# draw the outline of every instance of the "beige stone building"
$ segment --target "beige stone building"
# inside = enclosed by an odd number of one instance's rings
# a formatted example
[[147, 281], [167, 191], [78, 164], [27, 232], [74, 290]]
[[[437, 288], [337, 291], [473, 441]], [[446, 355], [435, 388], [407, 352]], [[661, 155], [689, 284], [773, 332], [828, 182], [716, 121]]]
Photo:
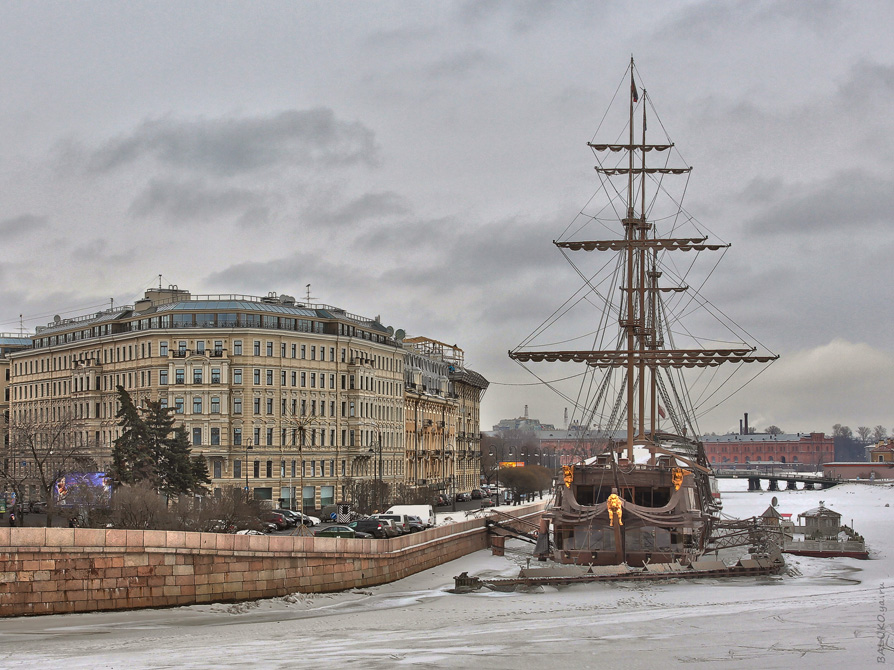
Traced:
[[[228, 486], [248, 487], [256, 497], [275, 503], [315, 510], [343, 499], [350, 479], [377, 478], [390, 484], [405, 482], [414, 485], [435, 475], [420, 476], [417, 443], [407, 443], [409, 395], [405, 386], [406, 358], [416, 355], [375, 318], [362, 317], [331, 306], [303, 304], [288, 296], [193, 295], [176, 287], [150, 289], [138, 303], [71, 319], [58, 319], [34, 333], [33, 348], [8, 354], [11, 363], [10, 398], [12, 420], [49, 420], [71, 411], [77, 422], [77, 439], [92, 450], [101, 468], [108, 466], [114, 441], [119, 435], [116, 386], [124, 386], [138, 405], [143, 398], [158, 399], [173, 408], [176, 423], [185, 425], [196, 452], [205, 456], [216, 491]], [[446, 388], [439, 415], [424, 402], [431, 429], [447, 427], [439, 454], [428, 457], [425, 473], [438, 471], [472, 489], [474, 458], [468, 454], [480, 451], [477, 443], [479, 382], [462, 381], [474, 373], [456, 374]]]
[[420, 486], [431, 486], [452, 495], [478, 488], [480, 481], [480, 403], [489, 384], [481, 375], [465, 367], [463, 349], [424, 337], [417, 337], [403, 341], [408, 350], [406, 365], [406, 435], [408, 480]]
[[[9, 333], [0, 333], [0, 413], [2, 420], [0, 427], [2, 434], [0, 441], [5, 449], [9, 444], [10, 402], [11, 392], [10, 387], [11, 375], [10, 354], [31, 347], [32, 342], [30, 337]], [[4, 455], [3, 460], [0, 464], [0, 475], [9, 470], [11, 475], [18, 477], [16, 469], [22, 465]], [[0, 483], [0, 496], [9, 495], [1, 481]], [[32, 498], [37, 496], [36, 489], [32, 487]]]

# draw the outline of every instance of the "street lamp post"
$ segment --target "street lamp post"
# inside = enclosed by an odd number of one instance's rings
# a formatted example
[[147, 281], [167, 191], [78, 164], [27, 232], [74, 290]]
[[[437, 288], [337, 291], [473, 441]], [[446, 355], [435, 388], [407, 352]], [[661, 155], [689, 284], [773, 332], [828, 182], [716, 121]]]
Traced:
[[248, 451], [252, 449], [252, 438], [247, 438], [245, 442], [245, 455], [244, 459], [245, 477], [246, 478], [245, 487], [246, 496], [248, 496], [250, 490], [249, 485], [248, 453]]

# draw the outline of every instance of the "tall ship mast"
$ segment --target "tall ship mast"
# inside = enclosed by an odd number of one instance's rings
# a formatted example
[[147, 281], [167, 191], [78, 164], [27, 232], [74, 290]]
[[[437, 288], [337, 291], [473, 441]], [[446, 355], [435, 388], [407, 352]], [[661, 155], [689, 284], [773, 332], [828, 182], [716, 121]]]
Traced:
[[[711, 493], [711, 470], [698, 436], [697, 416], [729, 393], [728, 381], [712, 370], [728, 363], [737, 371], [748, 364], [772, 362], [779, 357], [746, 343], [739, 327], [685, 282], [688, 275], [700, 279], [690, 263], [675, 260], [681, 251], [698, 258], [704, 252], [724, 252], [730, 244], [710, 242], [703, 226], [682, 208], [682, 198], [675, 198], [667, 180], [689, 177], [692, 167], [670, 165], [676, 146], [668, 139], [660, 144], [647, 142], [649, 97], [637, 84], [635, 63], [631, 57], [626, 127], [613, 143], [588, 142], [597, 160], [596, 171], [607, 203], [595, 213], [582, 212], [569, 227], [569, 237], [553, 241], [585, 281], [571, 304], [600, 305], [596, 328], [589, 331], [595, 346], [585, 350], [570, 350], [560, 345], [574, 338], [563, 333], [545, 348], [536, 344], [559, 320], [550, 321], [508, 354], [521, 364], [569, 362], [586, 365], [574, 403], [581, 448], [557, 488], [556, 505], [545, 517], [552, 525], [552, 543], [542, 535], [537, 549], [563, 562], [597, 564], [690, 561], [705, 551], [718, 510]], [[698, 338], [683, 323], [683, 317], [702, 309], [722, 326], [719, 337]], [[593, 274], [578, 268], [568, 252], [612, 252], [615, 259]], [[591, 226], [617, 231], [614, 237], [594, 239], [586, 234]], [[701, 384], [697, 394], [693, 394], [685, 372], [696, 372]], [[649, 165], [653, 157], [663, 157], [663, 164]]]

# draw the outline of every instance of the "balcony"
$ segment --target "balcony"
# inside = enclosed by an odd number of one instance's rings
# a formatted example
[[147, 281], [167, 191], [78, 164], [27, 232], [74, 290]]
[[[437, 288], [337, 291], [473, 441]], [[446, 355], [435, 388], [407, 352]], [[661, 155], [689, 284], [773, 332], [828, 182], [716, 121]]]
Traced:
[[172, 352], [171, 350], [171, 355], [175, 358], [186, 358], [189, 354], [189, 350], [173, 350]]

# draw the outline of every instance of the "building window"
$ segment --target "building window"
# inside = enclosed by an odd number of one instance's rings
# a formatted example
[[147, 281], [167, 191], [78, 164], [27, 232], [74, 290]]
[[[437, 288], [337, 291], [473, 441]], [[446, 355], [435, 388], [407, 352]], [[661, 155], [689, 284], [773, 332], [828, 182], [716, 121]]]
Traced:
[[[216, 459], [213, 463], [213, 478], [218, 479], [222, 478], [222, 462]], [[213, 444], [213, 437], [212, 442]]]
[[159, 352], [161, 357], [168, 357], [168, 341], [159, 341]]
[[197, 427], [192, 429], [193, 436], [192, 439], [193, 445], [201, 445], [201, 428]]
[[269, 358], [273, 356], [273, 342], [267, 341], [266, 344], [266, 354]]
[[[213, 446], [220, 445], [220, 428], [211, 428], [210, 440], [210, 444]], [[216, 476], [219, 478], [219, 475]]]
[[202, 396], [193, 396], [193, 414], [202, 414]]
[[296, 352], [297, 348], [296, 344], [292, 344], [291, 347], [291, 358], [296, 358], [297, 356]]
[[233, 402], [233, 414], [242, 414], [242, 397], [234, 397]]
[[242, 461], [239, 459], [235, 459], [233, 465], [233, 479], [241, 479], [242, 475]]
[[193, 384], [202, 384], [202, 372], [203, 372], [201, 368], [194, 368], [193, 371], [194, 375]]
[[302, 387], [306, 387], [306, 373], [301, 371], [300, 376], [301, 381], [300, 386]]
[[253, 372], [253, 381], [254, 385], [260, 385], [260, 378], [261, 380], [260, 373], [260, 369], [254, 369]]
[[260, 356], [261, 349], [261, 345], [260, 341], [254, 341], [253, 344], [253, 352], [255, 356]]
[[175, 384], [185, 384], [185, 369], [175, 369]]
[[269, 369], [267, 370], [266, 371], [266, 384], [269, 385], [273, 385], [273, 370]]
[[233, 355], [242, 355], [242, 340], [233, 340]]
[[257, 397], [256, 397], [254, 398], [253, 399], [253, 412], [256, 416], [260, 414], [260, 403], [261, 399]]
[[162, 369], [159, 373], [159, 385], [168, 385], [168, 369]]
[[236, 446], [242, 446], [242, 428], [238, 427], [233, 429], [233, 444]]
[[266, 401], [266, 412], [269, 416], [273, 414], [273, 399], [271, 398], [267, 398]]
[[273, 428], [267, 428], [266, 431], [266, 437], [267, 443], [266, 441], [267, 446], [272, 446], [273, 444]]
[[301, 344], [301, 359], [306, 359], [306, 345]]
[[311, 360], [316, 360], [316, 346], [311, 346]]
[[205, 342], [203, 341], [197, 341], [196, 344], [196, 353], [200, 354], [204, 354], [205, 350]]
[[233, 369], [233, 383], [242, 385], [242, 369]]
[[211, 373], [211, 384], [221, 384], [221, 368], [212, 368]]
[[254, 444], [256, 445], [260, 445], [260, 429], [261, 428], [257, 427], [253, 429], [253, 436]]
[[184, 410], [184, 400], [181, 396], [181, 398], [175, 398], [175, 414], [183, 414]]
[[220, 414], [220, 397], [211, 397], [211, 406], [210, 410], [212, 414]]
[[266, 464], [266, 477], [270, 479], [273, 475], [273, 463], [271, 460], [267, 460], [265, 466]]

